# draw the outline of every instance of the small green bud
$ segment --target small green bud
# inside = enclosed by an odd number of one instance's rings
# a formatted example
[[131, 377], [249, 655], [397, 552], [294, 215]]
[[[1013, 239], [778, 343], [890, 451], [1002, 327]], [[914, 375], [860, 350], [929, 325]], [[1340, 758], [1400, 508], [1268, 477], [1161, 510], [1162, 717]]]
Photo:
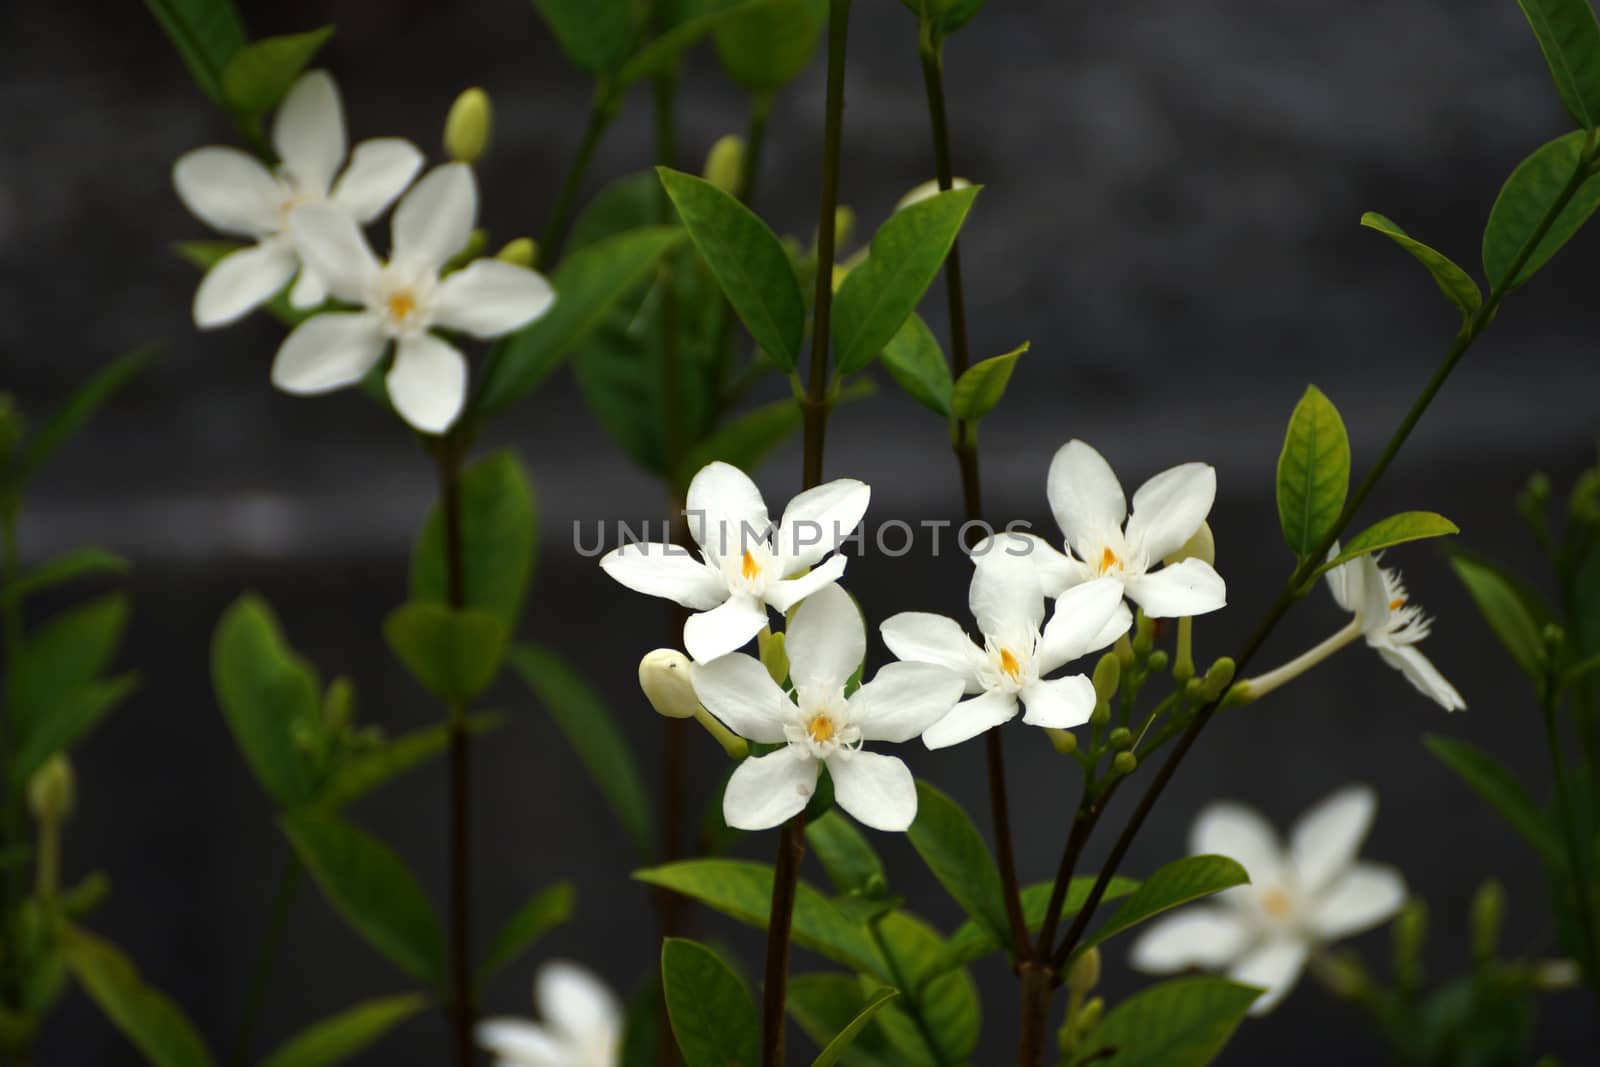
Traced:
[[1206, 700], [1215, 700], [1232, 681], [1235, 673], [1235, 662], [1229, 657], [1222, 657], [1215, 661], [1205, 674], [1203, 682]]
[[1563, 628], [1555, 622], [1549, 622], [1544, 627], [1541, 636], [1546, 646], [1552, 650], [1558, 649], [1565, 642], [1565, 634]]
[[856, 223], [856, 217], [854, 211], [847, 206], [838, 206], [835, 212], [835, 249], [841, 249], [847, 247], [852, 239]]
[[1115, 652], [1108, 652], [1099, 659], [1093, 673], [1093, 683], [1097, 700], [1103, 702], [1109, 701], [1117, 692], [1120, 682], [1122, 664], [1119, 655]]
[[337, 736], [343, 736], [353, 724], [355, 712], [355, 689], [353, 683], [349, 678], [341, 676], [336, 678], [329, 684], [323, 700], [323, 720], [330, 732]]
[[1600, 524], [1600, 466], [1585, 469], [1578, 477], [1569, 500], [1569, 511], [1572, 519], [1583, 524]]
[[1094, 989], [1098, 984], [1101, 973], [1101, 957], [1096, 947], [1091, 947], [1074, 960], [1067, 974], [1065, 983], [1070, 994], [1075, 997], [1081, 997]]
[[1485, 881], [1477, 890], [1472, 901], [1470, 930], [1473, 958], [1482, 966], [1491, 963], [1497, 954], [1507, 906], [1507, 896], [1505, 888], [1498, 880], [1492, 878]]
[[702, 173], [706, 181], [730, 195], [738, 196], [745, 149], [743, 139], [731, 133], [718, 139], [712, 146], [707, 156]]
[[1059, 754], [1070, 756], [1078, 750], [1078, 742], [1076, 737], [1070, 730], [1051, 728], [1046, 728], [1046, 733], [1052, 745]]
[[873, 872], [862, 887], [862, 893], [870, 899], [878, 900], [884, 898], [888, 891], [888, 884], [883, 874], [879, 872]]
[[75, 776], [68, 759], [58, 751], [31, 775], [26, 792], [30, 811], [35, 820], [42, 825], [58, 827], [71, 815], [75, 806]]
[[1135, 635], [1131, 644], [1136, 657], [1143, 658], [1149, 655], [1153, 647], [1156, 623], [1141, 611], [1136, 615]]
[[1109, 720], [1111, 713], [1108, 701], [1101, 700], [1096, 703], [1090, 719], [1091, 726], [1097, 729], [1104, 727]]
[[1108, 739], [1111, 746], [1119, 751], [1128, 749], [1132, 746], [1134, 739], [1131, 730], [1125, 727], [1119, 727], [1112, 730]]
[[758, 636], [758, 651], [760, 660], [767, 669], [774, 682], [781, 686], [789, 673], [789, 663], [786, 651], [785, 637], [782, 632], [765, 632]]
[[503, 262], [532, 269], [538, 261], [539, 247], [532, 238], [520, 237], [509, 242], [500, 249], [495, 258]]
[[1113, 647], [1113, 653], [1118, 659], [1123, 669], [1131, 668], [1135, 661], [1135, 654], [1133, 644], [1125, 633]]
[[1208, 523], [1202, 522], [1201, 526], [1191, 538], [1175, 552], [1164, 558], [1165, 565], [1171, 566], [1190, 558], [1198, 559], [1210, 565], [1215, 565], [1215, 543], [1212, 531]]
[[1428, 918], [1426, 906], [1420, 899], [1413, 899], [1408, 901], [1397, 916], [1392, 927], [1393, 963], [1396, 984], [1402, 992], [1411, 992], [1420, 987], [1422, 980], [1421, 954], [1426, 939]]
[[1150, 653], [1147, 662], [1149, 670], [1156, 672], [1161, 672], [1166, 670], [1169, 662], [1169, 655], [1164, 649], [1156, 649]]
[[1113, 767], [1116, 773], [1123, 776], [1131, 775], [1137, 768], [1138, 764], [1137, 757], [1130, 751], [1122, 751], [1117, 754], [1113, 761]]
[[470, 164], [476, 163], [482, 156], [490, 143], [493, 121], [493, 111], [490, 99], [484, 90], [474, 87], [461, 92], [452, 105], [446, 119], [443, 142], [447, 155], [454, 161]]
[[1103, 997], [1095, 997], [1088, 1000], [1078, 1014], [1076, 1020], [1081, 1035], [1086, 1035], [1098, 1026], [1104, 1011], [1105, 1003]]
[[694, 691], [690, 677], [690, 665], [686, 655], [673, 649], [661, 648], [646, 654], [639, 664], [638, 673], [640, 686], [654, 710], [665, 717], [681, 719], [694, 718], [700, 710], [700, 703]]

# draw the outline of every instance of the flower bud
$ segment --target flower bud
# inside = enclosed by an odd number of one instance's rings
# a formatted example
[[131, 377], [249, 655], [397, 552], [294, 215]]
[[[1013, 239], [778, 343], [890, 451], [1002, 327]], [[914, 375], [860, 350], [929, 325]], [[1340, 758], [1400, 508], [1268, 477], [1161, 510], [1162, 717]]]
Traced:
[[1235, 673], [1235, 663], [1231, 657], [1222, 657], [1215, 661], [1205, 674], [1203, 681], [1206, 699], [1215, 700], [1232, 681]]
[[776, 684], [782, 686], [789, 673], [789, 664], [786, 652], [785, 638], [782, 632], [773, 633], [769, 631], [758, 636], [758, 648], [759, 658]]
[[479, 160], [489, 145], [493, 121], [492, 105], [488, 96], [481, 88], [473, 87], [462, 92], [452, 104], [446, 120], [443, 140], [447, 155], [455, 161], [472, 164]]
[[1426, 937], [1428, 916], [1425, 904], [1421, 900], [1413, 899], [1407, 902], [1395, 919], [1392, 929], [1393, 955], [1393, 966], [1397, 986], [1403, 992], [1411, 992], [1420, 987], [1422, 980], [1421, 954]]
[[1123, 634], [1117, 641], [1113, 647], [1113, 653], [1118, 659], [1122, 668], [1126, 669], [1132, 667], [1135, 661], [1135, 655], [1133, 646], [1127, 634]]
[[1093, 673], [1093, 684], [1098, 701], [1108, 701], [1115, 695], [1119, 687], [1122, 664], [1117, 654], [1109, 651], [1099, 659]]
[[1065, 729], [1045, 728], [1048, 737], [1052, 745], [1059, 754], [1069, 756], [1077, 752], [1078, 744], [1076, 736], [1070, 731]]
[[1076, 1020], [1080, 1033], [1086, 1035], [1097, 1027], [1104, 1012], [1104, 1000], [1100, 997], [1095, 997], [1086, 1002], [1082, 1009], [1078, 1014]]
[[1101, 957], [1096, 947], [1091, 947], [1075, 959], [1068, 971], [1065, 982], [1070, 995], [1080, 997], [1091, 991], [1097, 986], [1101, 973]]
[[58, 751], [31, 775], [26, 792], [29, 809], [35, 820], [42, 825], [53, 827], [59, 826], [71, 815], [75, 805], [75, 777], [71, 766], [66, 757]]
[[512, 240], [500, 249], [495, 258], [503, 262], [527, 268], [533, 268], [538, 261], [539, 247], [533, 239], [526, 237], [521, 237]]
[[1136, 616], [1135, 631], [1132, 646], [1135, 656], [1141, 659], [1149, 655], [1153, 646], [1156, 623], [1141, 611]]
[[655, 711], [666, 717], [682, 719], [694, 717], [700, 709], [700, 703], [694, 691], [690, 678], [690, 665], [686, 656], [674, 649], [662, 648], [648, 653], [641, 661], [639, 667], [639, 681], [641, 688]]
[[336, 677], [329, 685], [323, 699], [323, 722], [334, 736], [343, 736], [353, 724], [355, 709], [355, 691], [353, 683], [348, 677]]
[[1563, 628], [1555, 622], [1549, 622], [1544, 627], [1541, 636], [1546, 647], [1553, 651], [1560, 648], [1565, 640], [1565, 634]]
[[708, 153], [702, 173], [706, 181], [727, 193], [738, 196], [745, 150], [744, 141], [738, 136], [730, 134], [722, 137], [715, 142]]
[[838, 206], [835, 211], [835, 250], [847, 247], [854, 233], [856, 218], [854, 211], [846, 206]]
[[1116, 773], [1123, 776], [1132, 774], [1137, 768], [1138, 764], [1137, 757], [1130, 751], [1122, 751], [1117, 754], [1113, 761], [1113, 768]]
[[1164, 649], [1155, 649], [1149, 656], [1147, 662], [1148, 669], [1153, 672], [1160, 672], [1165, 671], [1169, 662], [1169, 655]]
[[1125, 750], [1132, 747], [1134, 738], [1131, 730], [1125, 727], [1119, 727], [1112, 730], [1108, 739], [1111, 746], [1118, 750]]
[[1208, 523], [1203, 521], [1196, 533], [1181, 547], [1162, 561], [1167, 565], [1171, 566], [1190, 558], [1198, 559], [1210, 565], [1215, 565], [1215, 546], [1214, 537]]
[[1471, 909], [1471, 944], [1473, 957], [1481, 966], [1493, 962], [1498, 950], [1507, 904], [1506, 890], [1498, 880], [1491, 878], [1480, 885], [1473, 898]]
[[1578, 477], [1569, 500], [1569, 511], [1572, 519], [1585, 524], [1600, 524], [1600, 466], [1585, 469]]

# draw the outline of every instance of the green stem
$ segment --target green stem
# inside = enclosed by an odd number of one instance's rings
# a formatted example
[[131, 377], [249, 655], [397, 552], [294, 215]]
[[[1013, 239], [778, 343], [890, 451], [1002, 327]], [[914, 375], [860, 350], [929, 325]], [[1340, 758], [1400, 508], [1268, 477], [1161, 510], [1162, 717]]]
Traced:
[[1587, 958], [1582, 963], [1595, 997], [1600, 998], [1600, 986], [1595, 983], [1600, 967], [1600, 946], [1595, 927], [1594, 895], [1589, 878], [1586, 854], [1579, 836], [1574, 818], [1571, 793], [1561, 752], [1557, 721], [1561, 693], [1555, 678], [1547, 678], [1543, 686], [1541, 708], [1563, 834]]
[[805, 849], [804, 830], [806, 818], [804, 810], [784, 824], [776, 857], [765, 964], [762, 1036], [762, 1067], [782, 1067], [784, 1060], [785, 1007], [794, 903], [797, 890], [799, 867]]
[[269, 920], [251, 973], [244, 1010], [236, 1030], [231, 1062], [237, 1067], [246, 1067], [253, 1057], [253, 1043], [293, 904], [304, 869], [296, 854], [291, 849], [287, 854], [279, 879]]
[[545, 227], [543, 246], [540, 255], [541, 263], [556, 263], [569, 230], [579, 192], [591, 161], [603, 135], [616, 115], [619, 103], [609, 86], [598, 87], [578, 149], [564, 179], [549, 221]]
[[[0, 688], [0, 767], [6, 768], [7, 796], [19, 796], [27, 783], [19, 783], [12, 789], [9, 779], [14, 740], [11, 735], [11, 713], [15, 700], [15, 668], [23, 637], [23, 620], [21, 597], [8, 597], [0, 608], [0, 648], [4, 654], [4, 681]], [[19, 549], [16, 525], [19, 489], [0, 485], [0, 590], [9, 587], [20, 575]], [[22, 867], [13, 865], [0, 878], [3, 896], [0, 900], [0, 930], [7, 945], [16, 945], [14, 921], [24, 893]], [[10, 1007], [20, 1001], [21, 976], [16, 969], [15, 953], [0, 954], [0, 1001]], [[10, 849], [18, 840], [18, 828], [21, 822], [20, 804], [0, 797], [0, 848]]]

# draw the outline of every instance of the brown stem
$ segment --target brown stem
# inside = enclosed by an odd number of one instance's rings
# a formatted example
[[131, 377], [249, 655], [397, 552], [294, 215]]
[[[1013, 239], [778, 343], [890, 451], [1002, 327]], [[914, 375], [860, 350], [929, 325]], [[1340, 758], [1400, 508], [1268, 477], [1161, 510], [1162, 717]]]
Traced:
[[800, 863], [804, 853], [805, 812], [801, 811], [784, 825], [776, 858], [768, 933], [763, 1009], [763, 1067], [783, 1067], [784, 1057], [785, 1005], [793, 912]]
[[1020, 965], [1033, 959], [1032, 948], [1028, 940], [1026, 921], [1021, 907], [1019, 882], [1012, 838], [1008, 796], [1006, 786], [1003, 740], [999, 727], [985, 733], [991, 807], [996, 839], [997, 859], [1000, 871], [1005, 907], [1013, 941], [1013, 952]]
[[1042, 1067], [1049, 1042], [1049, 1009], [1052, 990], [1052, 973], [1045, 964], [1027, 961], [1018, 969], [1021, 980], [1021, 1012], [1018, 1057], [1018, 1067]]

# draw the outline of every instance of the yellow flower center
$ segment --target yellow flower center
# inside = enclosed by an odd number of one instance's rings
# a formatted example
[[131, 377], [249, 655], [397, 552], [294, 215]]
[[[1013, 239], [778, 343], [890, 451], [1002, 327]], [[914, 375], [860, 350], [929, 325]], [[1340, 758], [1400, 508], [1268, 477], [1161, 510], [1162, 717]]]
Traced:
[[1406, 602], [1407, 598], [1402, 596], [1393, 599], [1389, 603], [1388, 607], [1391, 612], [1399, 610]]
[[746, 580], [753, 580], [761, 573], [761, 567], [749, 549], [743, 552], [741, 567], [741, 576]]
[[1103, 575], [1119, 564], [1119, 560], [1116, 554], [1110, 547], [1105, 547], [1103, 551], [1101, 558], [1098, 565], [1098, 573]]
[[408, 290], [401, 290], [388, 297], [387, 308], [390, 315], [397, 320], [404, 321], [417, 310], [417, 301], [414, 295]]
[[1286, 892], [1280, 887], [1270, 887], [1261, 893], [1261, 904], [1264, 910], [1273, 918], [1281, 920], [1287, 917], [1291, 910], [1291, 902]]
[[820, 744], [830, 741], [834, 738], [836, 730], [832, 720], [826, 713], [818, 713], [806, 725], [807, 731], [813, 741]]
[[1001, 648], [1000, 653], [1000, 666], [1005, 673], [1014, 680], [1018, 679], [1021, 672], [1021, 664], [1017, 657], [1009, 649]]

